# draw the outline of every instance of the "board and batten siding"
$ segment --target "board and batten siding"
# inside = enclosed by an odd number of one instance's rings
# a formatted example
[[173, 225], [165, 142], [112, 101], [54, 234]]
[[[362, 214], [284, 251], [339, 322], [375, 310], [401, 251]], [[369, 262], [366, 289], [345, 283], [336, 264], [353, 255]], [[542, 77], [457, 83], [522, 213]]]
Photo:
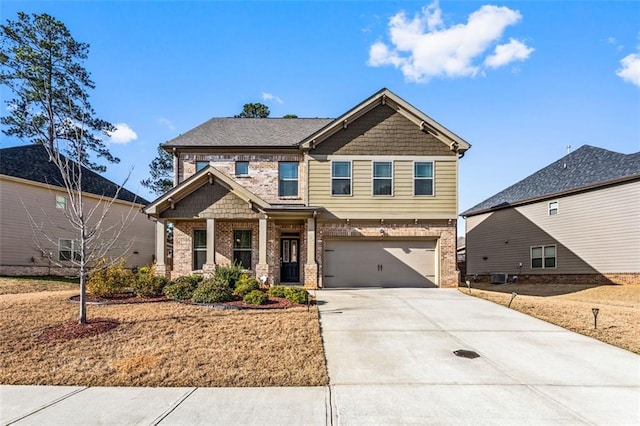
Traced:
[[[372, 218], [437, 219], [449, 219], [457, 217], [457, 160], [434, 161], [434, 196], [413, 196], [413, 169], [414, 159], [396, 159], [388, 157], [380, 157], [373, 160], [347, 156], [336, 156], [333, 161], [352, 161], [352, 196], [331, 196], [331, 160], [317, 159], [312, 157], [308, 160], [309, 184], [309, 206], [323, 206], [329, 213], [337, 218], [366, 219]], [[393, 196], [372, 196], [372, 167], [373, 161], [393, 161]], [[421, 158], [414, 161], [433, 161]]]
[[[466, 222], [467, 229], [466, 250], [468, 274], [481, 274], [493, 272], [505, 272], [511, 274], [581, 274], [638, 272], [640, 268], [640, 202], [640, 181], [629, 183], [556, 198], [518, 207], [467, 217]], [[546, 269], [530, 269], [530, 247], [542, 245], [557, 245], [557, 267]], [[559, 210], [557, 215], [549, 217], [547, 204], [551, 201], [558, 201]], [[522, 271], [518, 269], [519, 262], [523, 263]]]
[[[1, 177], [0, 182], [0, 265], [4, 267], [8, 266], [37, 267], [49, 266], [48, 258], [41, 255], [40, 246], [49, 252], [57, 262], [58, 256], [57, 239], [77, 239], [77, 234], [72, 228], [62, 210], [56, 208], [56, 195], [66, 196], [66, 191], [61, 188], [37, 184], [32, 184], [20, 179]], [[124, 257], [128, 267], [148, 265], [152, 263], [155, 244], [155, 223], [149, 220], [140, 210], [141, 205], [117, 201], [112, 205], [103, 223], [103, 229], [117, 229], [128, 214], [131, 222], [121, 236], [120, 240], [108, 254], [115, 257], [122, 256], [125, 247], [131, 245]], [[87, 195], [85, 201], [88, 211], [98, 203], [97, 196]], [[43, 232], [38, 231], [31, 223], [29, 214], [37, 225], [43, 227]], [[102, 209], [98, 208], [94, 214], [94, 218], [100, 215]], [[62, 262], [64, 266], [72, 266], [70, 262]], [[45, 234], [55, 242], [48, 241]]]

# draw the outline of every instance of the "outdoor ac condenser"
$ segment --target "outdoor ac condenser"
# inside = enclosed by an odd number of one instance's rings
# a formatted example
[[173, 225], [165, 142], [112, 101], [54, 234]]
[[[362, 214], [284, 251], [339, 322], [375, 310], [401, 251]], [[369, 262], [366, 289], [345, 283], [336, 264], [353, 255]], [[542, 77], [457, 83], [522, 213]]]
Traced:
[[494, 284], [503, 284], [507, 283], [508, 278], [508, 274], [506, 273], [492, 273], [491, 276], [491, 283]]

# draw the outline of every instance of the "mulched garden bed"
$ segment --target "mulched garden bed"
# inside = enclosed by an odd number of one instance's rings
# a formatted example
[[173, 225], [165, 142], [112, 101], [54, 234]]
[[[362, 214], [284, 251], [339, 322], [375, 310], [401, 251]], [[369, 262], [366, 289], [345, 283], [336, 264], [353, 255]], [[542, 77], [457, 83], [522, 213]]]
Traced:
[[[86, 304], [99, 305], [126, 304], [147, 303], [171, 301], [166, 296], [162, 296], [146, 298], [136, 296], [132, 293], [126, 293], [110, 298], [98, 297], [91, 294], [86, 295]], [[80, 303], [80, 295], [76, 295], [69, 298], [68, 300], [73, 303]]]
[[109, 318], [89, 318], [86, 323], [82, 324], [75, 320], [68, 321], [58, 325], [46, 328], [39, 337], [38, 341], [42, 343], [48, 343], [54, 341], [66, 341], [76, 339], [89, 337], [108, 332], [117, 327], [120, 323], [118, 320]]
[[236, 310], [249, 309], [265, 310], [274, 309], [285, 309], [295, 307], [307, 306], [303, 304], [294, 303], [284, 298], [269, 297], [268, 301], [262, 305], [254, 305], [246, 303], [242, 300], [237, 300], [228, 302], [216, 303], [196, 303], [188, 300], [182, 301], [182, 303], [224, 309], [238, 309]]

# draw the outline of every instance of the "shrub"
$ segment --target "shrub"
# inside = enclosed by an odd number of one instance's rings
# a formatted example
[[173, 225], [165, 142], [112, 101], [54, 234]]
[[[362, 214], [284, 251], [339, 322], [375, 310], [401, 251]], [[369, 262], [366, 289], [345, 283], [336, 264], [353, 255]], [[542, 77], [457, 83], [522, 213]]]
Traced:
[[294, 303], [305, 304], [309, 301], [309, 295], [308, 291], [303, 288], [299, 287], [285, 287], [285, 298], [289, 301]]
[[202, 282], [193, 293], [192, 301], [198, 303], [208, 303], [225, 302], [233, 300], [232, 288], [226, 283], [215, 277], [210, 279], [209, 279]]
[[266, 294], [259, 290], [253, 290], [246, 294], [243, 299], [245, 303], [246, 303], [254, 305], [261, 305], [266, 303], [268, 299], [268, 297]]
[[250, 292], [259, 289], [259, 284], [257, 280], [247, 274], [243, 274], [237, 282], [236, 281], [235, 289], [233, 292], [234, 295], [243, 297]]
[[142, 297], [155, 297], [163, 294], [163, 290], [168, 282], [167, 278], [163, 276], [159, 276], [155, 275], [153, 270], [149, 273], [141, 273], [139, 272], [132, 284], [132, 289], [137, 296]]
[[286, 286], [278, 285], [274, 286], [273, 286], [268, 289], [268, 295], [272, 297], [283, 298], [285, 297]]
[[168, 297], [175, 300], [182, 300], [191, 299], [195, 290], [203, 279], [202, 275], [189, 275], [180, 277], [170, 282], [163, 290], [164, 294]]
[[87, 283], [87, 291], [92, 294], [99, 297], [113, 297], [127, 291], [133, 283], [134, 277], [131, 271], [125, 268], [123, 260], [110, 266], [106, 266], [107, 264], [106, 260], [101, 259], [93, 272], [89, 275]]
[[214, 278], [217, 278], [218, 280], [228, 284], [231, 289], [234, 289], [238, 280], [240, 279], [243, 274], [243, 269], [240, 264], [234, 263], [235, 264], [218, 266], [215, 271]]

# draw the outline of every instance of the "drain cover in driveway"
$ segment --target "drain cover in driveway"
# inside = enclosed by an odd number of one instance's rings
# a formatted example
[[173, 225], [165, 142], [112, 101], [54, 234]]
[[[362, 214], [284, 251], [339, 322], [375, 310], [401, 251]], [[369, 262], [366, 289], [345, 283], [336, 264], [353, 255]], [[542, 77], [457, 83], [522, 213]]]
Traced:
[[458, 350], [453, 351], [453, 352], [456, 356], [466, 358], [472, 359], [480, 357], [480, 355], [473, 351], [460, 349]]

